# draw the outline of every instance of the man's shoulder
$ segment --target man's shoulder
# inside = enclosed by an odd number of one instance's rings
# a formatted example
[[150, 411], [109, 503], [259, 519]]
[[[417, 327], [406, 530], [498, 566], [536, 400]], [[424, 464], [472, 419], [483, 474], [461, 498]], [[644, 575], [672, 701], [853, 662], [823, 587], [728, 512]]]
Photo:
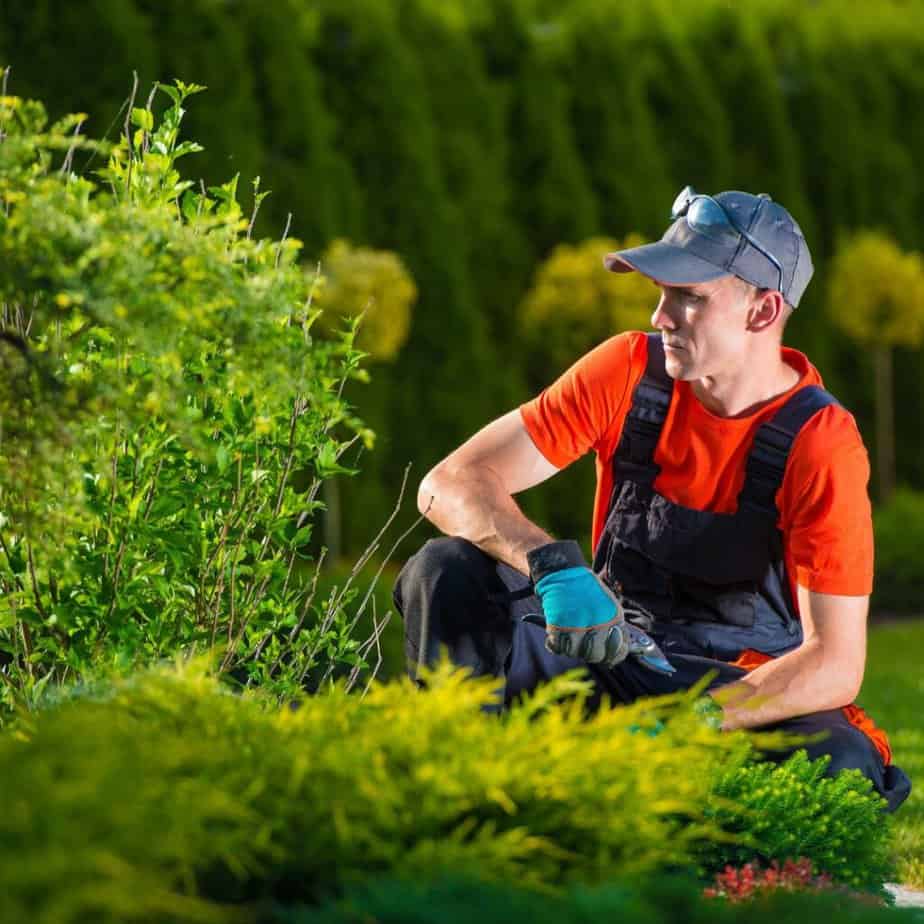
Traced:
[[787, 405], [795, 397], [803, 414], [807, 414], [807, 419], [799, 431], [794, 451], [798, 446], [799, 452], [822, 453], [826, 451], [836, 454], [844, 449], [857, 449], [865, 452], [863, 441], [853, 415], [825, 385], [818, 370], [802, 352], [784, 346], [783, 351], [784, 361], [800, 373], [801, 379], [792, 397], [786, 401]]
[[868, 476], [868, 454], [854, 416], [843, 406], [835, 401], [824, 406], [811, 415], [796, 435], [791, 448], [787, 474], [799, 481], [812, 481], [827, 472], [832, 474], [838, 470], [851, 471], [858, 476], [866, 472], [863, 482], [854, 487], [865, 489]]
[[644, 332], [628, 331], [613, 336], [602, 342], [580, 357], [561, 377], [560, 382], [573, 384], [591, 392], [616, 389], [622, 392], [627, 386], [631, 388], [643, 374], [647, 365], [648, 349], [648, 337]]

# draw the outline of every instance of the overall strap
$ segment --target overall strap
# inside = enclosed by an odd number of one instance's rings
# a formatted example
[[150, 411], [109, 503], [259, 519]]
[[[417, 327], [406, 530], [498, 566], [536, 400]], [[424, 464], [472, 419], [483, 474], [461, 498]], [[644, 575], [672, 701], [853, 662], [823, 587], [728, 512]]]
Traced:
[[746, 465], [745, 481], [738, 499], [738, 509], [778, 516], [775, 497], [782, 483], [790, 451], [794, 441], [804, 424], [820, 410], [832, 404], [838, 404], [837, 400], [820, 386], [811, 385], [796, 391], [771, 419], [760, 426], [756, 434]]
[[673, 381], [666, 372], [663, 345], [659, 334], [648, 334], [647, 339], [647, 350], [648, 356], [646, 369], [633, 394], [631, 407], [626, 417], [620, 441], [614, 456], [614, 473], [617, 482], [627, 480], [651, 486], [659, 472], [659, 467], [654, 462], [654, 454], [670, 405], [673, 389]]

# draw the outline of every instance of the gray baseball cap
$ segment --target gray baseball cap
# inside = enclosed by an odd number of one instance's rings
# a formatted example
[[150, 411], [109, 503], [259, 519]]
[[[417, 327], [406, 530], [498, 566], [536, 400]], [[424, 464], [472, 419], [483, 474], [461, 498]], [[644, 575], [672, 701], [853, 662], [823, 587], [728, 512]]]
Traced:
[[811, 255], [801, 229], [788, 211], [765, 194], [756, 195], [738, 191], [721, 192], [714, 197], [698, 194], [689, 186], [676, 198], [672, 212], [673, 221], [660, 241], [608, 254], [603, 258], [606, 268], [615, 272], [637, 271], [660, 283], [682, 285], [704, 282], [733, 274], [759, 288], [778, 289], [788, 304], [796, 308], [813, 274]]

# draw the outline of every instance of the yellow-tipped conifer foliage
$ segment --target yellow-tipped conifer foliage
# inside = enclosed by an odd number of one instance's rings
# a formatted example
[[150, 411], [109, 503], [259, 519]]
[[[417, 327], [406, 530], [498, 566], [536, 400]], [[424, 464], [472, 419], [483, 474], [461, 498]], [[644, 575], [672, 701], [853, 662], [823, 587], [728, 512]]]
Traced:
[[[427, 676], [424, 690], [407, 680], [374, 686], [364, 698], [333, 687], [281, 711], [263, 697], [232, 695], [195, 664], [73, 692], [73, 698], [25, 717], [0, 737], [0, 778], [6, 806], [0, 816], [0, 892], [4, 897], [4, 923], [239, 920], [242, 904], [260, 900], [311, 901], [383, 874], [423, 883], [449, 874], [552, 893], [571, 885], [599, 883], [679, 869], [694, 873], [705, 853], [718, 860], [729, 834], [718, 824], [718, 809], [740, 838], [749, 834], [747, 803], [769, 812], [786, 805], [793, 775], [761, 774], [757, 796], [746, 799], [747, 777], [724, 783], [747, 768], [748, 740], [744, 733], [719, 733], [700, 722], [689, 694], [603, 710], [585, 720], [582, 679], [566, 674], [498, 716], [484, 711], [496, 697], [494, 679], [473, 680], [445, 663]], [[799, 845], [812, 846], [832, 807], [823, 789], [787, 821]], [[874, 817], [851, 832], [862, 850], [883, 840], [876, 801], [856, 782], [835, 795], [867, 802]]]

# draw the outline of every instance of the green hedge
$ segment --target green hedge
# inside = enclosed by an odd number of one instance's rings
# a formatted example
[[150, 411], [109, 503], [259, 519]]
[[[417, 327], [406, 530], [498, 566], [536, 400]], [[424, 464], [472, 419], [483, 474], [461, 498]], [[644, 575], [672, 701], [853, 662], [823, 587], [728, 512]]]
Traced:
[[[279, 1], [270, 11], [254, 0], [231, 4], [222, 0], [93, 0], [77, 9], [61, 0], [39, 0], [0, 9], [0, 59], [12, 65], [10, 91], [53, 100], [62, 111], [88, 110], [95, 133], [116, 132], [134, 66], [146, 87], [174, 75], [210, 86], [216, 103], [191, 116], [191, 130], [208, 148], [198, 168], [210, 184], [241, 170], [244, 185], [258, 172], [274, 194], [261, 209], [261, 226], [277, 236], [292, 211], [292, 230], [316, 256], [334, 235], [400, 252], [421, 288], [413, 335], [393, 368], [375, 376], [376, 388], [355, 394], [381, 436], [377, 457], [348, 495], [345, 541], [359, 549], [390, 508], [405, 464], [413, 459], [417, 475], [471, 431], [557, 375], [556, 368], [528, 382], [513, 311], [538, 261], [555, 244], [596, 234], [660, 233], [674, 192], [685, 186], [766, 190], [791, 207], [811, 240], [818, 276], [790, 328], [795, 345], [808, 348], [835, 392], [872, 433], [867, 364], [843, 338], [831, 335], [824, 313], [826, 263], [842, 231], [870, 225], [886, 228], [906, 249], [924, 247], [924, 186], [915, 167], [924, 157], [921, 3], [878, 0], [846, 15], [838, 0], [771, 2], [576, 0], [554, 5], [538, 0]], [[899, 478], [912, 485], [924, 484], [916, 422], [923, 415], [920, 354], [909, 350], [897, 358], [896, 379], [907, 401], [898, 426]], [[569, 493], [538, 493], [526, 506], [562, 535], [580, 535], [589, 516]], [[107, 67], [87, 70], [83, 65], [106, 54]]]
[[876, 561], [874, 590], [872, 600], [873, 610], [882, 613], [903, 613], [919, 615], [924, 611], [924, 559], [921, 554], [924, 549], [924, 494], [904, 488], [898, 490], [888, 504], [878, 508], [874, 515]]

